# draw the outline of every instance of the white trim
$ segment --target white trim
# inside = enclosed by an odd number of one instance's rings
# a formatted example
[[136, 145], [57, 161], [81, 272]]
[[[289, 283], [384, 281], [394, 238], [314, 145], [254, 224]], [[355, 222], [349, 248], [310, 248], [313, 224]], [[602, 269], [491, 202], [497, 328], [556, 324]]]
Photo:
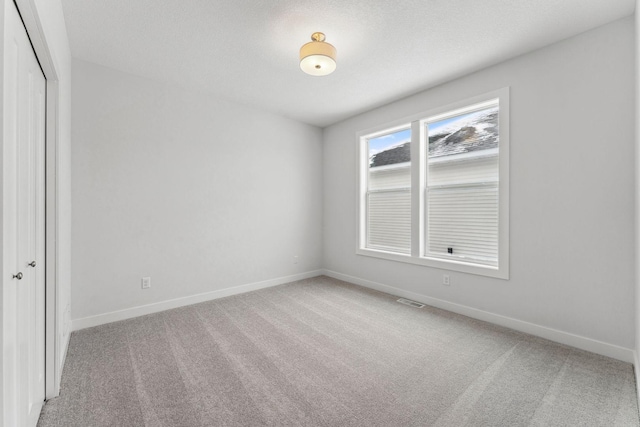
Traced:
[[[389, 125], [384, 127], [384, 129], [380, 129], [379, 127], [374, 128], [376, 131], [368, 132], [364, 133], [363, 131], [358, 135], [368, 139], [374, 139], [379, 138], [383, 136], [389, 135], [400, 131], [407, 130], [411, 127], [411, 121], [402, 121], [395, 121], [393, 125]], [[399, 146], [411, 140], [407, 140], [396, 143], [395, 146]]]
[[72, 320], [72, 330], [75, 331], [91, 327], [141, 316], [221, 298], [275, 286], [299, 280], [315, 277], [322, 274], [322, 270], [314, 270], [308, 272], [261, 281], [217, 290], [150, 304], [139, 306], [88, 317]]
[[62, 336], [59, 330], [59, 318], [61, 314], [59, 310], [59, 278], [58, 235], [58, 178], [57, 167], [59, 163], [58, 146], [58, 125], [59, 121], [58, 108], [59, 83], [47, 80], [47, 98], [46, 167], [45, 234], [46, 253], [45, 258], [46, 283], [45, 310], [46, 321], [45, 342], [45, 396], [47, 400], [59, 396], [60, 385], [63, 363], [59, 355], [60, 345], [59, 341]]
[[58, 75], [56, 71], [52, 53], [45, 36], [45, 33], [40, 18], [37, 12], [36, 0], [15, 0], [16, 4], [21, 16], [35, 52], [47, 80], [58, 81]]
[[431, 257], [417, 256], [413, 256], [410, 254], [406, 254], [386, 251], [382, 249], [368, 248], [356, 248], [356, 254], [359, 255], [412, 264], [452, 271], [455, 271], [477, 275], [497, 278], [507, 280], [509, 276], [504, 276], [497, 267], [481, 264], [478, 262], [466, 262], [461, 259], [448, 259]]
[[[488, 99], [488, 100], [476, 103], [475, 101], [471, 102], [475, 105], [471, 105], [466, 101], [458, 102], [449, 105], [456, 105], [456, 107], [447, 106], [430, 111], [431, 116], [424, 119], [422, 122], [427, 125], [464, 114], [469, 114], [483, 110], [497, 105], [496, 99]], [[494, 97], [499, 99], [499, 96]], [[481, 97], [485, 99], [485, 96]]]
[[411, 191], [411, 187], [406, 186], [408, 187], [394, 187], [386, 188], [371, 190], [368, 191], [368, 194], [372, 194], [390, 192], [404, 192]]
[[[68, 334], [62, 338], [64, 342], [61, 346], [61, 350], [59, 355], [58, 356], [60, 360], [60, 367], [63, 367], [65, 362], [66, 362], [66, 357], [68, 353], [68, 350], [70, 342], [70, 333]], [[59, 395], [59, 391], [58, 389], [58, 393]]]
[[422, 220], [424, 217], [424, 197], [419, 190], [426, 177], [426, 169], [420, 166], [422, 162], [424, 146], [423, 141], [425, 137], [424, 133], [420, 131], [420, 121], [413, 121], [411, 131], [412, 144], [411, 145], [411, 158], [414, 162], [414, 166], [411, 170], [411, 244], [410, 248], [411, 254], [411, 259], [419, 259], [425, 245], [424, 239], [420, 237], [424, 235], [425, 224]]
[[428, 164], [441, 164], [459, 162], [465, 162], [499, 156], [499, 148], [491, 148], [482, 150], [437, 157], [429, 158]]
[[408, 168], [410, 168], [411, 164], [410, 160], [409, 162], [405, 162], [392, 164], [385, 165], [372, 167], [369, 167], [369, 171], [372, 172], [376, 172], [392, 170]]
[[435, 298], [376, 282], [344, 274], [330, 270], [323, 269], [324, 275], [390, 294], [410, 299], [418, 302], [477, 319], [533, 335], [576, 348], [630, 363], [635, 363], [634, 350], [551, 328], [508, 317], [467, 306]]
[[639, 387], [640, 381], [640, 362], [638, 356], [638, 352], [635, 350], [633, 350], [633, 356], [634, 360], [633, 364], [635, 379], [635, 383], [636, 397], [638, 402], [638, 406], [639, 416], [640, 414], [640, 385]]

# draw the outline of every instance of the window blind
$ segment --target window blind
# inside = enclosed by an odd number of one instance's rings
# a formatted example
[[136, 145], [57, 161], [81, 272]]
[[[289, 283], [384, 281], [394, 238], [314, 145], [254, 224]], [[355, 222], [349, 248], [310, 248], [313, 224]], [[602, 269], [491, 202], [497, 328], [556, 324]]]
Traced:
[[372, 191], [367, 194], [367, 208], [368, 220], [367, 233], [367, 247], [409, 254], [411, 250], [411, 192], [409, 188]]
[[427, 206], [427, 247], [428, 255], [443, 257], [450, 257], [462, 260], [468, 259], [497, 267], [498, 259], [498, 186], [495, 182], [466, 185], [431, 187], [427, 188], [426, 202]]

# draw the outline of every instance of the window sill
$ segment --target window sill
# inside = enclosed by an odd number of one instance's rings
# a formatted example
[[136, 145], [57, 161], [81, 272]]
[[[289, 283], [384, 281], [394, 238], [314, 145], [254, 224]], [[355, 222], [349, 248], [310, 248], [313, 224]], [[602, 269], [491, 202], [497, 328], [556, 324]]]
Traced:
[[418, 265], [446, 270], [497, 278], [507, 280], [509, 279], [509, 270], [505, 267], [495, 267], [454, 260], [447, 260], [432, 258], [420, 257], [384, 251], [365, 248], [358, 248], [355, 253], [359, 255]]

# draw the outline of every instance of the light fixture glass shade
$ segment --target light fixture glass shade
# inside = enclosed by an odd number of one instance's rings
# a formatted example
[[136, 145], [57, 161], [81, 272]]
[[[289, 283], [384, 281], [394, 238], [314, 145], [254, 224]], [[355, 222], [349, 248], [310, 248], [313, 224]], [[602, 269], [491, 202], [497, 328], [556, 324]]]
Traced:
[[333, 72], [336, 68], [336, 51], [335, 47], [328, 43], [324, 42], [326, 36], [322, 33], [316, 32], [311, 35], [312, 41], [302, 46], [300, 50], [300, 68], [306, 73], [315, 76], [324, 76]]

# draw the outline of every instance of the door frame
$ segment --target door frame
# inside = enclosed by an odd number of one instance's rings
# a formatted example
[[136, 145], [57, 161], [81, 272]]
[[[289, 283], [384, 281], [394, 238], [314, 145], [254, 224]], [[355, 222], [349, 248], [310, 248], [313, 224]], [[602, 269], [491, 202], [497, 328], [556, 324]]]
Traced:
[[59, 78], [52, 52], [46, 39], [44, 30], [34, 0], [13, 0], [20, 14], [45, 78], [46, 82], [45, 166], [45, 321], [45, 399], [50, 399], [59, 395], [61, 374], [66, 349], [60, 349], [64, 332], [64, 311], [59, 305], [59, 254], [58, 199], [58, 151], [60, 137], [59, 114]]

